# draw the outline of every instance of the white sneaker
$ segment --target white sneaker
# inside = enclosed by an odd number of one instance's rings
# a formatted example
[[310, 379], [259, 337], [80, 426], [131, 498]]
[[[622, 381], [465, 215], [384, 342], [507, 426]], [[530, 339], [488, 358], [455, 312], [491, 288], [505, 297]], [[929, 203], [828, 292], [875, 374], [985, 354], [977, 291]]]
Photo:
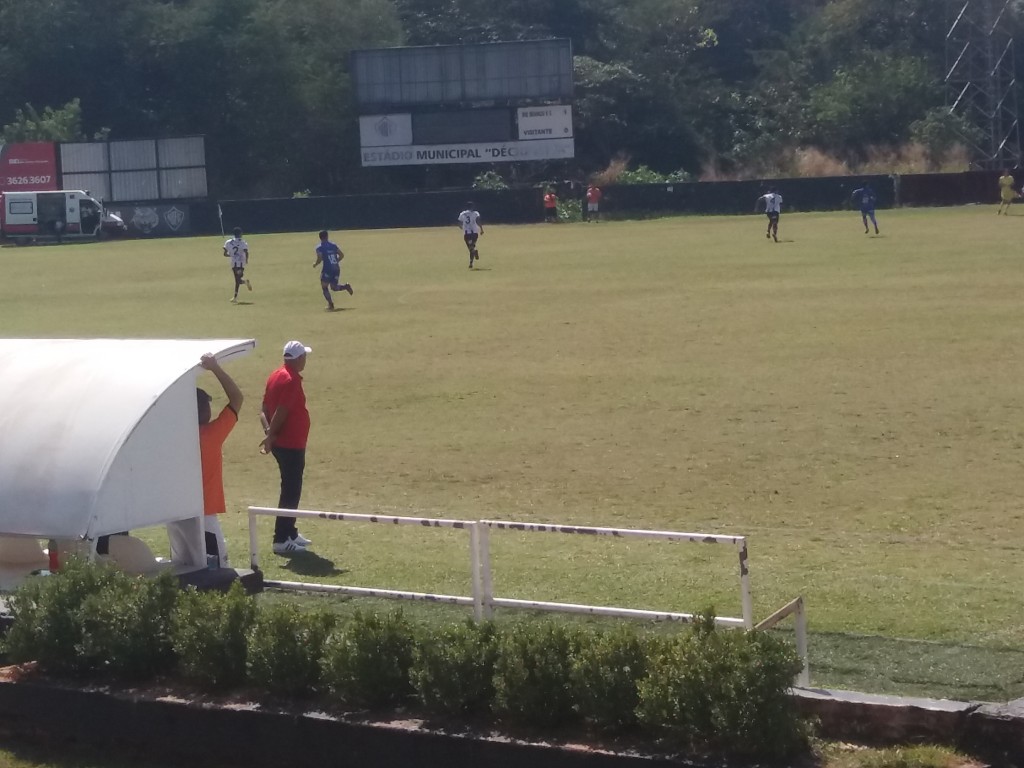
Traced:
[[313, 542], [309, 539], [305, 537], [301, 534], [297, 533], [294, 538], [294, 541], [301, 546], [305, 548], [311, 546]]
[[290, 538], [282, 542], [277, 542], [273, 543], [272, 548], [274, 554], [288, 554], [301, 552], [305, 552], [305, 547], [294, 538]]

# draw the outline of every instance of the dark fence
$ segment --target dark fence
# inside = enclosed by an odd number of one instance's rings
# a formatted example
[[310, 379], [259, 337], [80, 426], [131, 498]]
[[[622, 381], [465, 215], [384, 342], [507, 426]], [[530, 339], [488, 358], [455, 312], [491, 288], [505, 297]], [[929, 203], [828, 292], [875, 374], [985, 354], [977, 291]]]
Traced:
[[[784, 212], [854, 209], [851, 191], [869, 182], [877, 195], [879, 209], [897, 206], [944, 206], [998, 202], [997, 170], [949, 174], [845, 176], [839, 177], [609, 186], [603, 189], [602, 215], [618, 218], [640, 218], [668, 214], [743, 214], [752, 212], [757, 198], [773, 187], [784, 197]], [[458, 214], [471, 199], [486, 224], [516, 224], [540, 222], [543, 217], [540, 189], [516, 189], [495, 191], [463, 190], [432, 192], [252, 200], [231, 200], [219, 202], [225, 232], [237, 226], [249, 233], [446, 226], [455, 226]], [[186, 204], [187, 223], [178, 234], [220, 234], [221, 220], [216, 202]], [[579, 200], [585, 212], [584, 184], [558, 184], [559, 198]]]
[[879, 207], [890, 207], [895, 204], [894, 181], [890, 176], [848, 176], [799, 179], [791, 179], [610, 186], [605, 189], [601, 206], [605, 214], [628, 217], [662, 212], [702, 214], [740, 214], [753, 212], [756, 199], [773, 187], [784, 199], [783, 211], [826, 211], [852, 207], [851, 192], [868, 182], [877, 194]]

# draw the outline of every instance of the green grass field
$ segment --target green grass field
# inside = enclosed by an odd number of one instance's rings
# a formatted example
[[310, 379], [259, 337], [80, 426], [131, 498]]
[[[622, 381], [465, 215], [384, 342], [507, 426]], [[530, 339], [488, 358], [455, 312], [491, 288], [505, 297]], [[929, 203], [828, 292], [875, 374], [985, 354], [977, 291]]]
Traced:
[[[799, 594], [806, 598], [811, 629], [814, 683], [1001, 699], [1024, 694], [1024, 509], [1024, 354], [1024, 214], [998, 218], [993, 207], [880, 212], [881, 237], [863, 235], [858, 213], [784, 215], [778, 245], [764, 239], [764, 216], [679, 218], [640, 222], [486, 227], [478, 269], [469, 270], [458, 228], [333, 233], [346, 254], [342, 272], [356, 296], [339, 295], [339, 312], [325, 313], [313, 257], [316, 235], [250, 235], [252, 292], [230, 305], [231, 275], [217, 237], [0, 250], [0, 328], [12, 337], [257, 338], [256, 352], [228, 369], [247, 395], [240, 424], [226, 446], [225, 487], [232, 510], [223, 521], [234, 563], [246, 563], [246, 506], [276, 506], [278, 477], [274, 460], [258, 455], [258, 408], [266, 375], [279, 364], [282, 342], [295, 337], [314, 348], [304, 376], [312, 419], [303, 508], [468, 519], [488, 518], [748, 535], [756, 619]], [[722, 615], [740, 615], [734, 552], [726, 548], [504, 533], [493, 535], [496, 592], [501, 596], [690, 611], [713, 604]], [[270, 520], [264, 520], [260, 538], [267, 576], [469, 595], [468, 539], [464, 533], [318, 521], [304, 526], [316, 552], [288, 560], [269, 554]], [[130, 373], [133, 360], [96, 361]]]

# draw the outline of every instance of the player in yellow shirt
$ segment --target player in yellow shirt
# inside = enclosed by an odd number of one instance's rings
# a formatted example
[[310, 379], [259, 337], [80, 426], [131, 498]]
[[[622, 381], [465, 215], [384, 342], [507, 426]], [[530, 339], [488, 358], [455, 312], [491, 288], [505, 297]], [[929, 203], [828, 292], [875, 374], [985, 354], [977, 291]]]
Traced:
[[997, 211], [997, 215], [1004, 213], [1008, 215], [1010, 206], [1013, 200], [1019, 196], [1014, 188], [1015, 180], [1008, 170], [1004, 170], [998, 180], [1000, 191], [1001, 202]]

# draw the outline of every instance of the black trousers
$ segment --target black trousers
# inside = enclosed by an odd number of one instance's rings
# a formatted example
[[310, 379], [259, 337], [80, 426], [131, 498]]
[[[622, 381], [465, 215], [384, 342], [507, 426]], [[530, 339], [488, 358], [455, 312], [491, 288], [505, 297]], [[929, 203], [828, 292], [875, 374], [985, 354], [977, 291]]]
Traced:
[[[273, 447], [271, 451], [279, 466], [281, 482], [278, 507], [284, 509], [298, 509], [301, 496], [305, 461], [305, 449], [293, 449]], [[275, 523], [273, 543], [280, 543], [297, 535], [296, 517], [277, 516]]]

